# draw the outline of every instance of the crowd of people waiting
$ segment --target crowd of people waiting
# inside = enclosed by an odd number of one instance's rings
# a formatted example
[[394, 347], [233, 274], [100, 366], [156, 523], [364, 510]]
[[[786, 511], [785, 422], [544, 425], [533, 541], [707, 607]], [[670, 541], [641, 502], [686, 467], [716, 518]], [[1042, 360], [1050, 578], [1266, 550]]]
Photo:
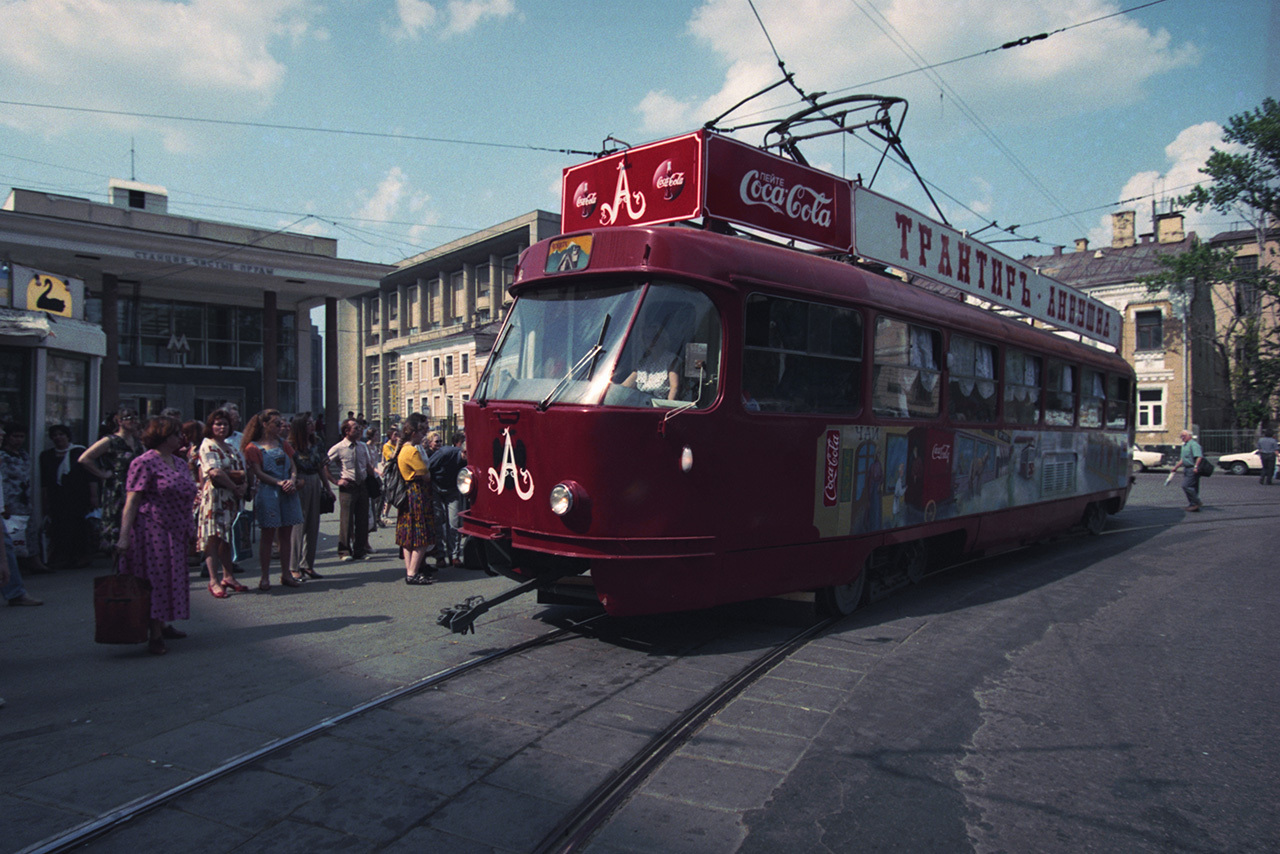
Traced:
[[26, 428], [6, 423], [0, 447], [0, 519], [23, 525], [20, 543], [39, 542], [41, 520], [48, 543], [47, 566], [40, 560], [40, 548], [16, 549], [8, 527], [4, 527], [5, 558], [0, 564], [0, 587], [9, 605], [42, 605], [24, 589], [19, 552], [29, 572], [86, 566], [103, 551], [118, 559], [118, 571], [142, 577], [151, 583], [150, 653], [167, 653], [165, 641], [185, 637], [172, 623], [190, 616], [189, 571], [192, 560], [203, 559], [209, 595], [221, 600], [250, 589], [237, 580], [236, 551], [248, 545], [254, 525], [261, 531], [258, 547], [259, 591], [271, 591], [271, 562], [279, 555], [281, 587], [293, 588], [320, 576], [315, 567], [321, 514], [339, 510], [338, 558], [348, 561], [370, 558], [369, 533], [380, 523], [390, 525], [381, 497], [381, 483], [394, 465], [406, 483], [407, 501], [397, 512], [395, 540], [403, 558], [407, 585], [431, 584], [439, 567], [462, 565], [463, 543], [458, 531], [462, 497], [455, 486], [458, 472], [466, 462], [465, 435], [458, 431], [446, 446], [440, 433], [428, 430], [425, 416], [413, 413], [385, 437], [349, 413], [337, 442], [327, 447], [316, 418], [304, 412], [289, 420], [272, 408], [253, 415], [241, 430], [239, 408], [229, 401], [207, 415], [206, 421], [182, 421], [178, 410], [167, 410], [142, 422], [134, 409], [122, 406], [100, 427], [100, 438], [86, 448], [73, 442], [69, 427], [55, 424], [47, 429], [51, 447], [40, 454], [41, 513], [32, 513], [32, 462], [25, 448]]

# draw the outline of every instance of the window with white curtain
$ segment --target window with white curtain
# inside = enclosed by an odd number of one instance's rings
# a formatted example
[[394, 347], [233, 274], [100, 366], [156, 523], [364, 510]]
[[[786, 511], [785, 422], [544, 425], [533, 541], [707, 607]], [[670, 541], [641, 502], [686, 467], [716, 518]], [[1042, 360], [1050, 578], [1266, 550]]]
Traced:
[[948, 352], [949, 393], [948, 398], [948, 413], [954, 421], [988, 423], [996, 421], [998, 407], [995, 364], [997, 351], [996, 346], [957, 335], [952, 335]]

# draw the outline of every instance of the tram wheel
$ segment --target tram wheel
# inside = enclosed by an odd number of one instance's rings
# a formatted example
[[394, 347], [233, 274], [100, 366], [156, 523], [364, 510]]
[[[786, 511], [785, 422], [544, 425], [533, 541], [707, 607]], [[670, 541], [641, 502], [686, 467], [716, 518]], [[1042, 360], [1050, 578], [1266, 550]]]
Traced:
[[868, 564], [854, 580], [846, 584], [823, 588], [817, 591], [815, 600], [819, 614], [826, 617], [846, 616], [852, 613], [865, 602], [867, 591], [867, 579], [870, 569]]
[[1095, 536], [1099, 535], [1105, 526], [1107, 517], [1107, 513], [1102, 504], [1098, 502], [1093, 502], [1086, 509], [1083, 522], [1086, 529], [1089, 534]]

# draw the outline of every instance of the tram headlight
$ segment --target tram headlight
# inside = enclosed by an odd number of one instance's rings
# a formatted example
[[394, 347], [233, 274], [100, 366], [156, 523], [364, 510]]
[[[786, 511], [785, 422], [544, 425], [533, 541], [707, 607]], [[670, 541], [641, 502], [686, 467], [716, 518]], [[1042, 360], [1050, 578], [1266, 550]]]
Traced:
[[682, 448], [680, 463], [682, 472], [687, 473], [691, 471], [693, 464], [693, 453], [691, 447], [686, 445]]
[[462, 495], [466, 495], [470, 494], [472, 488], [473, 478], [472, 472], [468, 466], [465, 466], [459, 470], [456, 481], [457, 488]]
[[571, 488], [562, 482], [551, 489], [549, 497], [550, 508], [553, 513], [559, 516], [563, 516], [572, 510], [574, 503], [574, 496]]
[[576, 510], [579, 517], [589, 505], [589, 499], [584, 489], [574, 481], [566, 481], [558, 484], [549, 491], [549, 502], [551, 511], [558, 516], [564, 517]]

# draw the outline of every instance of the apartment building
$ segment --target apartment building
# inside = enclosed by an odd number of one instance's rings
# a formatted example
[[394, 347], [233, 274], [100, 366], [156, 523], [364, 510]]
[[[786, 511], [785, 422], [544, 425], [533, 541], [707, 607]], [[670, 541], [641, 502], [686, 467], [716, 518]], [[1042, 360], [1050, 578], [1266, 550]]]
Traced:
[[382, 428], [412, 412], [422, 412], [434, 423], [460, 423], [463, 402], [469, 399], [512, 299], [506, 290], [512, 284], [519, 255], [532, 244], [559, 233], [559, 214], [537, 210], [401, 261], [393, 272], [383, 277], [377, 291], [340, 304], [340, 328], [356, 332], [342, 335], [338, 348], [343, 363], [360, 369], [342, 374], [341, 409], [363, 415]]

